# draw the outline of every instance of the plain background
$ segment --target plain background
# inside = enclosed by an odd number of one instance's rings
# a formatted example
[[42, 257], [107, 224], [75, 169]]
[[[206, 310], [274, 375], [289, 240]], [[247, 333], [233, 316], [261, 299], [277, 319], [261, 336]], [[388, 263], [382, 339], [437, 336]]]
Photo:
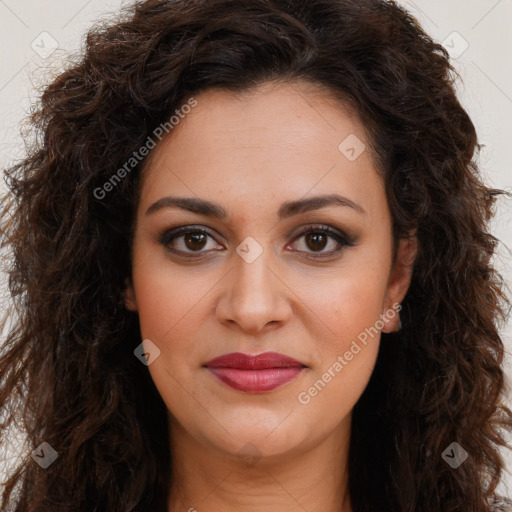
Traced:
[[[512, 191], [512, 68], [512, 0], [401, 0], [400, 4], [404, 6], [419, 20], [425, 31], [449, 50], [455, 67], [463, 79], [457, 85], [460, 100], [476, 125], [479, 141], [484, 147], [479, 159], [480, 168], [486, 182], [490, 185]], [[69, 55], [79, 50], [86, 30], [93, 22], [107, 17], [109, 13], [130, 2], [119, 0], [54, 0], [42, 2], [37, 0], [0, 0], [0, 171], [24, 155], [20, 131], [26, 123], [26, 115], [37, 97], [36, 88], [47, 82], [56, 73], [63, 68]], [[492, 233], [503, 242], [494, 261], [509, 287], [512, 280], [512, 228], [512, 200], [502, 198], [499, 203], [496, 217], [491, 226]], [[512, 451], [504, 450], [508, 468], [500, 488], [501, 494], [512, 496]], [[511, 383], [512, 320], [502, 330], [507, 352], [506, 370]], [[4, 308], [7, 301], [4, 281], [0, 298], [0, 308]], [[2, 463], [10, 456], [0, 451], [0, 480]], [[512, 402], [510, 393], [507, 399], [511, 407]], [[0, 191], [5, 191], [2, 179]]]

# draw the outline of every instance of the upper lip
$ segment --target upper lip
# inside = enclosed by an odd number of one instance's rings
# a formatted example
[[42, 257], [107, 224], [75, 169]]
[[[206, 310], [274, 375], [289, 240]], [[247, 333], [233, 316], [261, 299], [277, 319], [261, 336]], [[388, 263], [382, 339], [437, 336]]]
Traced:
[[290, 357], [274, 352], [266, 352], [258, 355], [253, 356], [242, 353], [231, 353], [220, 356], [204, 364], [203, 366], [214, 368], [231, 368], [247, 370], [258, 370], [274, 368], [301, 367], [307, 366]]

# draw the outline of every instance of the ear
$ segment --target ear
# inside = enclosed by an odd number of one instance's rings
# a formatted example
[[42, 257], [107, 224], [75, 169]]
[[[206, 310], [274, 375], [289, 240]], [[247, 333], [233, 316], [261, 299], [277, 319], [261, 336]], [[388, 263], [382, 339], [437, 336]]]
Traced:
[[123, 293], [124, 302], [126, 309], [135, 312], [137, 311], [137, 304], [134, 290], [132, 282], [130, 278], [125, 278], [125, 289]]
[[[382, 320], [384, 323], [383, 332], [394, 332], [399, 330], [400, 326], [399, 316], [396, 305], [401, 303], [406, 294], [410, 284], [413, 268], [417, 253], [418, 243], [417, 244], [416, 230], [405, 238], [401, 238], [398, 242], [397, 252], [394, 265], [391, 271], [388, 283], [387, 291], [384, 303], [384, 309], [382, 313]], [[390, 310], [395, 312], [395, 314], [385, 314]]]

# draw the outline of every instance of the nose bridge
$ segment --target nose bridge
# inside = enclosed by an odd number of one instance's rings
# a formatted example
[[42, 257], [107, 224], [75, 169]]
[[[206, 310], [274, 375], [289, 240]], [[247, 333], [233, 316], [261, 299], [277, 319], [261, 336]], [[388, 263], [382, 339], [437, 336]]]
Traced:
[[264, 248], [261, 244], [251, 237], [243, 241], [236, 250], [238, 258], [235, 258], [234, 280], [233, 293], [239, 307], [244, 309], [248, 313], [258, 313], [262, 314], [271, 309], [274, 295], [272, 288], [273, 283], [271, 282], [274, 278], [268, 267], [271, 262], [271, 250], [268, 246]]
[[234, 267], [230, 275], [228, 290], [223, 296], [219, 305], [219, 320], [236, 322], [243, 330], [257, 332], [264, 328], [267, 324], [286, 319], [289, 312], [289, 308], [279, 280], [270, 269], [274, 267], [272, 249], [257, 241], [251, 237], [247, 237], [236, 249], [237, 253], [234, 257]]
[[[268, 248], [253, 260], [247, 260], [240, 256], [238, 261], [235, 260], [234, 278], [235, 282], [234, 290], [239, 298], [239, 302], [244, 300], [245, 297], [249, 298], [253, 304], [257, 303], [256, 299], [259, 297], [262, 301], [268, 301], [273, 294], [271, 289], [272, 285], [271, 280], [273, 276], [268, 267], [270, 250]], [[248, 254], [255, 249], [250, 248]]]

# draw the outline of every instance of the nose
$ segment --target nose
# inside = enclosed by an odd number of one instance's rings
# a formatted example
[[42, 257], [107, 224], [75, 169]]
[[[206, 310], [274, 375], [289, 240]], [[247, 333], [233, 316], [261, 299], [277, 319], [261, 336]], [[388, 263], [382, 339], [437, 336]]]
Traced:
[[278, 267], [270, 262], [271, 258], [266, 256], [271, 251], [267, 248], [256, 260], [249, 263], [237, 255], [234, 259], [234, 268], [226, 275], [225, 287], [218, 303], [216, 312], [217, 320], [231, 328], [235, 326], [244, 332], [250, 334], [261, 334], [271, 329], [277, 328], [287, 322], [291, 316], [292, 310], [289, 298], [290, 290], [282, 276], [275, 270], [270, 267]]

